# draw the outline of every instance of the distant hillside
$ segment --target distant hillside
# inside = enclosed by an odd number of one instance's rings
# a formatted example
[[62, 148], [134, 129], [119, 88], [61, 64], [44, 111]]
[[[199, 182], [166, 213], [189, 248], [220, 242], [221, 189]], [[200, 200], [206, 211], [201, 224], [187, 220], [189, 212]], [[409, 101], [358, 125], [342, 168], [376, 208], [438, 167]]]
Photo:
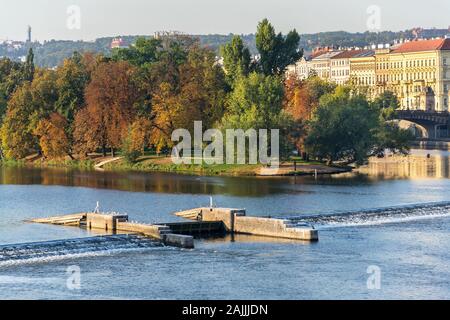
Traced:
[[[414, 29], [398, 32], [392, 32], [388, 31], [376, 33], [372, 32], [356, 33], [351, 33], [342, 31], [332, 32], [324, 32], [313, 34], [305, 34], [301, 35], [300, 46], [307, 52], [318, 46], [332, 46], [361, 47], [372, 44], [389, 43], [399, 39], [411, 39], [418, 36], [427, 36], [444, 37], [449, 31], [445, 29], [431, 29], [427, 30], [419, 29]], [[110, 45], [113, 37], [104, 37], [92, 42], [82, 41], [65, 41], [55, 40], [31, 44], [35, 51], [36, 64], [42, 67], [54, 67], [61, 63], [63, 59], [69, 57], [74, 51], [85, 52], [92, 52], [108, 54], [110, 51]], [[194, 35], [200, 39], [201, 44], [212, 49], [219, 53], [219, 48], [231, 40], [233, 34], [225, 35], [212, 34], [210, 35]], [[0, 44], [0, 56], [6, 56], [14, 59], [18, 59], [22, 56], [26, 55], [28, 49], [26, 45], [21, 48], [12, 50], [5, 45]], [[256, 54], [255, 36], [253, 33], [248, 35], [242, 35], [244, 42], [249, 48], [252, 53]], [[120, 36], [127, 45], [134, 43], [139, 36]], [[418, 31], [422, 30], [418, 35]]]

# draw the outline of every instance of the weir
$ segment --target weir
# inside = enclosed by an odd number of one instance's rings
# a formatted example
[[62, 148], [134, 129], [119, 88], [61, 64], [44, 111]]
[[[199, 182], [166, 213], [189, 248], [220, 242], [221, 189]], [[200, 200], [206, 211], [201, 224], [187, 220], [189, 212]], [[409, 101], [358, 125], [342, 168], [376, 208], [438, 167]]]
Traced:
[[[66, 225], [85, 227], [90, 230], [91, 229], [103, 230], [114, 233], [123, 233], [140, 234], [144, 236], [158, 240], [164, 244], [169, 246], [173, 246], [185, 248], [193, 248], [194, 244], [193, 237], [189, 235], [185, 235], [172, 233], [170, 227], [163, 225], [155, 225], [140, 223], [128, 222], [128, 214], [108, 213], [99, 213], [93, 212], [91, 213], [83, 213], [28, 220], [28, 222], [61, 225]], [[66, 224], [65, 221], [70, 221], [70, 223]]]
[[127, 214], [113, 213], [99, 213], [98, 208], [93, 212], [81, 213], [29, 220], [28, 222], [61, 225], [85, 227], [89, 230], [94, 229], [115, 233], [136, 234], [156, 240], [165, 245], [186, 248], [194, 248], [194, 237], [217, 236], [223, 236], [227, 234], [245, 234], [306, 241], [318, 241], [318, 231], [311, 227], [305, 225], [293, 224], [290, 220], [262, 217], [246, 216], [246, 210], [242, 209], [203, 207], [175, 213], [178, 216], [192, 221], [155, 224], [150, 224], [134, 222], [130, 222]]
[[211, 208], [202, 208], [192, 209], [187, 211], [177, 212], [176, 215], [182, 217], [203, 222], [222, 222], [226, 232], [230, 233], [245, 234], [272, 237], [308, 241], [319, 241], [318, 231], [313, 228], [306, 225], [292, 224], [290, 220], [263, 217], [247, 216], [245, 209], [219, 208]]

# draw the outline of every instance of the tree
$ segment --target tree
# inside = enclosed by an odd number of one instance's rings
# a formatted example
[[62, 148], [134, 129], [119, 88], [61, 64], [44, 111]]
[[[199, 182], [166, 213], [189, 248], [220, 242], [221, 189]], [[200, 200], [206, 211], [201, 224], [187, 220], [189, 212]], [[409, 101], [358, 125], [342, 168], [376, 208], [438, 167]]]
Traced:
[[66, 118], [61, 115], [57, 113], [52, 113], [49, 118], [45, 118], [39, 121], [34, 133], [39, 139], [39, 144], [43, 154], [45, 158], [61, 158], [67, 155], [71, 156], [70, 155], [70, 144], [69, 139], [66, 133], [67, 122]]
[[203, 125], [207, 128], [212, 128], [221, 118], [224, 112], [225, 90], [225, 80], [223, 72], [221, 68], [215, 64], [215, 58], [213, 53], [207, 49], [197, 48], [190, 49], [187, 61], [178, 67], [178, 80], [174, 84], [167, 82], [163, 82], [156, 91], [153, 96], [153, 106], [152, 113], [153, 124], [156, 130], [153, 133], [152, 138], [154, 143], [161, 146], [171, 145], [170, 137], [172, 133], [175, 129], [184, 128], [193, 131], [194, 121], [203, 121]]
[[395, 118], [396, 114], [396, 110], [400, 108], [400, 103], [397, 97], [393, 92], [389, 91], [384, 91], [384, 92], [374, 99], [373, 104], [374, 107], [380, 110], [381, 114], [381, 117], [385, 120], [391, 120]]
[[122, 143], [122, 139], [129, 125], [135, 117], [136, 111], [136, 102], [138, 98], [138, 92], [134, 77], [136, 69], [127, 62], [121, 61], [117, 62], [106, 62], [99, 65], [92, 74], [92, 79], [86, 89], [86, 102], [87, 106], [82, 110], [78, 112], [79, 115], [75, 117], [74, 139], [77, 145], [76, 148], [78, 151], [85, 152], [84, 146], [78, 144], [83, 143], [91, 147], [101, 148], [104, 155], [106, 155], [106, 148], [110, 147], [114, 155], [114, 148], [119, 148]]
[[32, 152], [41, 152], [37, 138], [34, 134], [34, 130], [37, 126], [40, 120], [48, 116], [53, 112], [55, 104], [58, 98], [56, 87], [56, 76], [55, 71], [39, 69], [34, 74], [32, 82], [25, 81], [21, 86], [16, 89], [8, 102], [7, 111], [4, 120], [2, 131], [2, 146], [6, 157], [10, 158], [19, 159], [28, 155]]
[[151, 118], [153, 102], [153, 97], [160, 87], [161, 83], [169, 83], [173, 88], [178, 88], [179, 80], [179, 66], [186, 62], [188, 56], [188, 52], [195, 42], [195, 40], [187, 36], [182, 35], [172, 36], [159, 36], [158, 39], [151, 39], [139, 38], [132, 47], [115, 50], [112, 57], [113, 61], [127, 61], [137, 67], [136, 76], [136, 83], [141, 94], [137, 103], [139, 117], [144, 117]]
[[135, 45], [125, 48], [114, 49], [112, 55], [113, 61], [127, 61], [133, 65], [139, 67], [156, 61], [158, 56], [158, 52], [162, 49], [162, 44], [160, 40], [154, 38], [148, 39], [141, 37], [136, 40]]
[[128, 133], [123, 142], [122, 149], [122, 153], [127, 161], [132, 163], [135, 162], [138, 158], [144, 154], [145, 147], [149, 144], [149, 138], [151, 130], [151, 124], [149, 120], [144, 118], [140, 118], [135, 121], [129, 126]]
[[247, 77], [241, 77], [237, 82], [227, 101], [227, 109], [221, 123], [222, 129], [243, 129], [244, 131], [250, 129], [280, 129], [281, 138], [280, 142], [283, 155], [290, 151], [289, 149], [287, 135], [291, 128], [292, 124], [292, 117], [283, 110], [283, 98], [284, 94], [282, 81], [276, 76], [267, 76], [254, 72]]
[[31, 116], [34, 111], [34, 106], [30, 83], [26, 82], [15, 91], [8, 103], [8, 107], [1, 129], [2, 154], [9, 159], [21, 159], [38, 149], [37, 142], [33, 133], [34, 128], [31, 124]]
[[336, 88], [335, 84], [328, 82], [317, 77], [311, 77], [305, 80], [300, 80], [295, 77], [289, 77], [285, 82], [285, 93], [284, 106], [287, 112], [291, 114], [295, 120], [301, 120], [306, 121], [311, 119], [313, 112], [317, 109], [321, 97], [327, 94], [333, 93]]
[[2, 119], [6, 112], [8, 102], [17, 87], [23, 82], [22, 71], [22, 67], [21, 63], [12, 61], [12, 60], [5, 58], [1, 58], [0, 61], [0, 124]]
[[[98, 142], [104, 132], [103, 128], [97, 125], [93, 120], [91, 116], [91, 111], [86, 107], [76, 112], [74, 120], [73, 143], [73, 148], [74, 154], [77, 154], [85, 158], [89, 152], [96, 150], [99, 146]], [[104, 154], [105, 152], [106, 144], [103, 150]]]
[[26, 81], [32, 82], [34, 77], [35, 68], [34, 63], [34, 55], [33, 50], [34, 49], [30, 48], [27, 55], [25, 63], [23, 65], [23, 79]]
[[227, 81], [232, 87], [234, 83], [239, 77], [248, 75], [250, 71], [251, 58], [249, 49], [244, 46], [241, 36], [234, 36], [230, 42], [221, 48], [221, 52], [224, 60], [224, 67], [226, 71]]
[[57, 70], [57, 79], [56, 84], [59, 96], [55, 106], [57, 111], [71, 122], [74, 120], [74, 116], [77, 111], [84, 107], [85, 103], [84, 95], [85, 89], [90, 79], [90, 74], [83, 58], [79, 53], [75, 52], [71, 58], [64, 60], [63, 64]]
[[266, 76], [253, 72], [249, 76], [238, 80], [233, 91], [230, 95], [227, 104], [227, 111], [224, 118], [223, 123], [226, 127], [246, 129], [253, 128], [272, 128], [273, 124], [278, 124], [279, 117], [282, 110], [282, 105], [284, 90], [281, 82], [276, 76]]
[[317, 158], [326, 159], [328, 164], [338, 161], [361, 164], [369, 157], [383, 152], [386, 147], [394, 152], [408, 152], [409, 134], [399, 128], [395, 128], [385, 122], [380, 115], [380, 111], [368, 102], [365, 96], [356, 94], [348, 87], [338, 87], [334, 93], [326, 95], [320, 100], [319, 106], [315, 112], [310, 123], [310, 130], [306, 140], [306, 145], [310, 153]]
[[293, 126], [289, 133], [289, 140], [295, 145], [297, 149], [302, 155], [305, 160], [309, 156], [306, 154], [304, 145], [305, 135], [308, 130], [308, 123], [319, 104], [320, 99], [323, 95], [331, 93], [335, 90], [336, 85], [321, 79], [317, 75], [304, 80], [300, 80], [295, 77], [290, 77], [285, 80], [284, 86], [285, 90], [284, 103], [284, 108], [287, 113], [291, 115], [294, 121]]
[[260, 71], [266, 75], [279, 75], [283, 74], [287, 66], [297, 61], [302, 57], [303, 53], [299, 48], [300, 37], [295, 29], [291, 31], [285, 36], [280, 33], [276, 34], [274, 28], [266, 18], [258, 24], [256, 36], [256, 46], [260, 56], [258, 64]]

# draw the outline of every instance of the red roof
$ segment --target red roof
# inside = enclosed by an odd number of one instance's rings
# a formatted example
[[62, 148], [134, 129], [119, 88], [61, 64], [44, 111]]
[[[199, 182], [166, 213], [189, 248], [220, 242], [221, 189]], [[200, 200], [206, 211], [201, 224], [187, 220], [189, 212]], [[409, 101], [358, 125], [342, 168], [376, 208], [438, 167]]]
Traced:
[[425, 51], [446, 50], [450, 50], [450, 39], [435, 39], [431, 40], [420, 40], [408, 42], [402, 44], [392, 51], [392, 53], [399, 53], [416, 52]]

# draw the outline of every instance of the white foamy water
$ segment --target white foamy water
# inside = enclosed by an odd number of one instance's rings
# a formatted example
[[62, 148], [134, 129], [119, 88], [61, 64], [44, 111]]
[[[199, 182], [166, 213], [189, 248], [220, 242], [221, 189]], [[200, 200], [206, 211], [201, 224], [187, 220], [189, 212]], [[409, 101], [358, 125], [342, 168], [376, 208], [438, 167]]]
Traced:
[[129, 252], [135, 252], [164, 247], [161, 243], [147, 238], [133, 235], [115, 235], [113, 236], [107, 236], [61, 240], [41, 242], [5, 245], [0, 246], [0, 267], [5, 267], [25, 264], [46, 263], [63, 260], [88, 257], [105, 256]]
[[307, 216], [283, 217], [295, 225], [302, 225], [306, 224], [314, 226], [318, 229], [339, 227], [362, 226], [366, 226], [396, 223], [400, 223], [419, 220], [446, 217], [450, 217], [450, 202], [439, 202], [441, 203], [422, 204], [384, 208], [369, 210], [346, 212], [332, 214], [328, 214]]

